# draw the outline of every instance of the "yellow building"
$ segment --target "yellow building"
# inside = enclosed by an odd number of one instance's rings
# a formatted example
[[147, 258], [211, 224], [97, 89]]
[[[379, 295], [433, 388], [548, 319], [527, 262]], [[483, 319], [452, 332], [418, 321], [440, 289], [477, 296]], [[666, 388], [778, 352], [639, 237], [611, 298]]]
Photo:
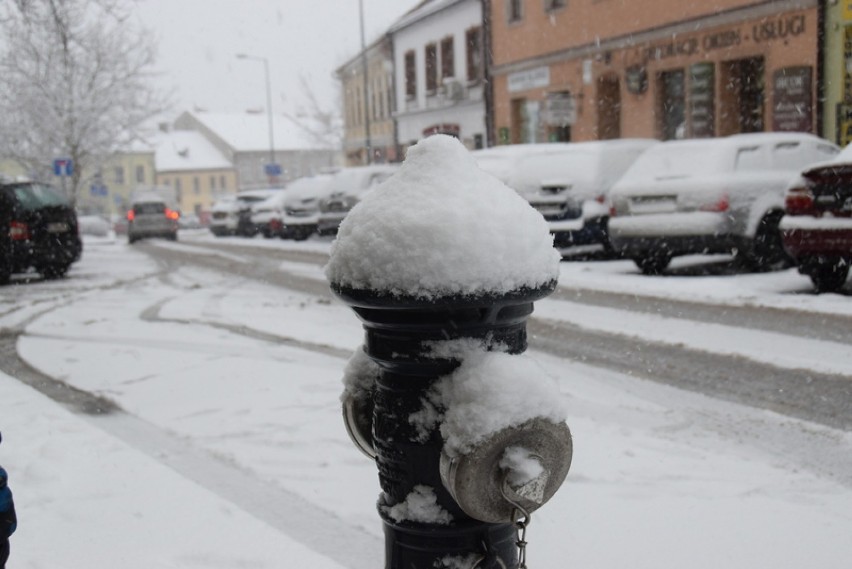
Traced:
[[341, 84], [344, 108], [344, 149], [346, 166], [368, 165], [366, 150], [369, 143], [372, 153], [371, 163], [395, 162], [399, 159], [395, 137], [392, 53], [390, 39], [384, 36], [366, 48], [367, 70], [367, 93], [365, 97], [364, 66], [363, 54], [359, 54], [337, 69], [336, 75]]
[[95, 181], [91, 186], [80, 192], [78, 202], [81, 206], [91, 210], [111, 214], [122, 214], [127, 210], [130, 198], [135, 191], [153, 186], [155, 182], [154, 148], [144, 144], [138, 144], [128, 150], [114, 155], [106, 160], [101, 168], [100, 173], [95, 175]]
[[230, 161], [199, 131], [177, 130], [161, 134], [156, 145], [155, 157], [156, 175], [154, 182], [158, 187], [171, 189], [178, 206], [183, 214], [194, 213], [202, 218], [215, 201], [224, 195], [236, 193], [238, 185], [236, 171]]

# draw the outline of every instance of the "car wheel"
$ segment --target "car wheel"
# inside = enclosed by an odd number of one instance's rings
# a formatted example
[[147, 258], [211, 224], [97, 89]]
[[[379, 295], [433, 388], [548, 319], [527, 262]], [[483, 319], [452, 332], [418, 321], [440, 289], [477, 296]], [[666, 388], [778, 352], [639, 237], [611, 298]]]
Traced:
[[70, 265], [66, 264], [51, 264], [37, 267], [38, 272], [42, 274], [45, 279], [49, 280], [53, 280], [61, 278], [67, 273]]
[[0, 285], [4, 285], [8, 283], [11, 277], [12, 273], [10, 264], [4, 259], [0, 259]]
[[828, 292], [835, 292], [842, 288], [848, 278], [849, 270], [849, 264], [838, 262], [831, 263], [827, 262], [823, 262], [813, 266], [809, 270], [809, 275], [817, 292], [819, 293]]
[[779, 213], [765, 215], [760, 221], [748, 255], [747, 260], [752, 267], [761, 271], [779, 270], [791, 266], [792, 260], [784, 249], [782, 236], [779, 227], [783, 214]]
[[11, 250], [10, 238], [7, 238], [0, 241], [0, 285], [8, 283], [12, 273]]
[[644, 275], [660, 275], [669, 264], [672, 258], [671, 254], [663, 252], [664, 253], [658, 253], [648, 254], [647, 256], [635, 257], [633, 260]]
[[136, 237], [128, 236], [128, 244], [133, 244], [137, 239]]
[[296, 231], [293, 235], [293, 239], [297, 241], [302, 241], [307, 239], [310, 237], [311, 233], [307, 231]]

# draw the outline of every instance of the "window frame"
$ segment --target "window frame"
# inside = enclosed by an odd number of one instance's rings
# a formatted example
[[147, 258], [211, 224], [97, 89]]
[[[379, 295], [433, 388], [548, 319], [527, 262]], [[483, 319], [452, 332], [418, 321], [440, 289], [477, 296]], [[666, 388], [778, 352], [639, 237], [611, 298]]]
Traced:
[[427, 96], [433, 95], [437, 92], [438, 82], [438, 44], [435, 42], [430, 42], [424, 46], [425, 87]]
[[506, 0], [506, 18], [509, 25], [517, 24], [523, 21], [524, 17], [524, 0]]
[[440, 58], [441, 80], [455, 78], [455, 38], [452, 34], [443, 38], [440, 42]]
[[404, 55], [404, 68], [405, 90], [406, 99], [411, 100], [415, 99], [417, 95], [417, 79], [416, 56], [416, 52], [413, 50], [407, 50]]

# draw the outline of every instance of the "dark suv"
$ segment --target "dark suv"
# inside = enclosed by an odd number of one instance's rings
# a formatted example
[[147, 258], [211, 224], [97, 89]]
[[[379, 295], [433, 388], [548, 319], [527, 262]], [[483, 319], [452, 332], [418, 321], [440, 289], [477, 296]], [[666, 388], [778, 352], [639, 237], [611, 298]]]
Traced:
[[75, 211], [65, 197], [53, 187], [36, 182], [0, 183], [0, 283], [8, 282], [10, 275], [33, 267], [47, 279], [60, 278], [66, 273], [71, 264], [80, 258], [82, 247]]

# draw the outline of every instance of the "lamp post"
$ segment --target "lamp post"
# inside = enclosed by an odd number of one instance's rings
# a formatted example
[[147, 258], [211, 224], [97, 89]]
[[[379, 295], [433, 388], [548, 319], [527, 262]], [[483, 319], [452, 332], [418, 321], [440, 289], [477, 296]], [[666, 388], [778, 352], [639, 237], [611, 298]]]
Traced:
[[259, 61], [263, 63], [264, 67], [266, 90], [269, 139], [269, 164], [265, 170], [271, 182], [276, 177], [281, 173], [274, 167], [276, 166], [274, 148], [274, 136], [271, 91], [269, 68], [268, 60], [266, 57], [254, 56], [242, 53], [239, 53], [235, 56], [240, 59]]

